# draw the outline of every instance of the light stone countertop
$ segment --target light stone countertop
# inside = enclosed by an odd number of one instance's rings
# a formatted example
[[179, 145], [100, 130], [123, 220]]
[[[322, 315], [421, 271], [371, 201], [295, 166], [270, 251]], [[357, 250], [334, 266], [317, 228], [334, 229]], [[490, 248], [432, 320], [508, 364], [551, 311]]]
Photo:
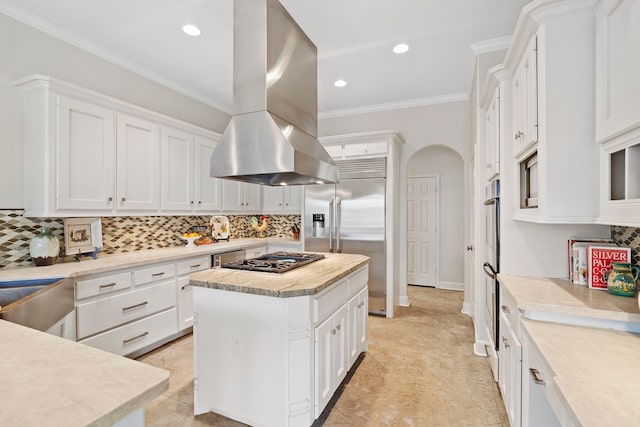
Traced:
[[543, 322], [523, 319], [522, 324], [532, 343], [543, 356], [554, 375], [554, 381], [573, 416], [582, 426], [637, 426], [640, 422], [640, 405], [636, 404], [637, 396], [640, 396], [640, 334], [603, 329]]
[[256, 247], [270, 243], [282, 245], [287, 244], [295, 245], [302, 242], [297, 240], [278, 238], [242, 238], [229, 241], [187, 248], [183, 246], [166, 248], [153, 249], [114, 254], [99, 254], [96, 260], [84, 256], [80, 262], [70, 262], [55, 264], [51, 266], [4, 268], [0, 269], [0, 281], [6, 281], [51, 278], [62, 278], [101, 273], [121, 269], [129, 268], [156, 262], [167, 262], [187, 257], [212, 254], [243, 248]]
[[520, 310], [528, 317], [528, 313], [550, 313], [596, 319], [640, 323], [640, 312], [637, 298], [612, 295], [605, 291], [589, 289], [583, 286], [573, 284], [568, 280], [518, 276], [499, 274], [498, 278], [502, 286], [511, 296]]
[[169, 372], [164, 370], [12, 323], [0, 320], [0, 397], [0, 424], [8, 426], [110, 426], [167, 390], [169, 385]]
[[265, 272], [247, 271], [224, 268], [216, 268], [195, 273], [190, 275], [190, 285], [194, 286], [283, 298], [310, 295], [316, 294], [337, 281], [367, 264], [370, 258], [365, 255], [324, 253], [325, 258], [290, 271], [281, 274]]

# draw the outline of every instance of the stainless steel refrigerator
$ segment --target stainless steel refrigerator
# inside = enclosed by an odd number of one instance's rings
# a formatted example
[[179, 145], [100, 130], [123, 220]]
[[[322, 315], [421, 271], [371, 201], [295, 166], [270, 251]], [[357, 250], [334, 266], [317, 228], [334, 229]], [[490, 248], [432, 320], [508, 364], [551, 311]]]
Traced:
[[304, 220], [305, 250], [313, 252], [329, 252], [363, 254], [370, 257], [369, 268], [369, 314], [386, 315], [386, 270], [385, 223], [386, 158], [378, 159], [365, 159], [336, 162], [339, 169], [339, 184], [311, 185], [305, 186], [305, 201]]

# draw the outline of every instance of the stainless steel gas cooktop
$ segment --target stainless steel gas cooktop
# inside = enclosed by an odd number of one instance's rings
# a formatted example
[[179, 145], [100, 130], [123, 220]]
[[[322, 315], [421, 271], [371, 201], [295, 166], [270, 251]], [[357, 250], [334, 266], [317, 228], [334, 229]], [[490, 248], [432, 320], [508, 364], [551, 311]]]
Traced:
[[275, 252], [255, 258], [231, 262], [222, 264], [222, 268], [228, 268], [253, 271], [279, 273], [283, 273], [291, 270], [325, 258], [323, 254], [288, 252]]

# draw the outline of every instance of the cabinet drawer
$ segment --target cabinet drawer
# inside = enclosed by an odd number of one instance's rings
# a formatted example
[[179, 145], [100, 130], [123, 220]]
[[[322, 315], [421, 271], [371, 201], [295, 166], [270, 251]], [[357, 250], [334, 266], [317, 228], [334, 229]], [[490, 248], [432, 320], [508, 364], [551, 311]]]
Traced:
[[171, 309], [131, 323], [78, 342], [119, 355], [127, 355], [176, 333], [177, 331], [177, 317], [176, 308]]
[[137, 286], [155, 281], [162, 280], [174, 277], [175, 273], [175, 264], [171, 263], [172, 264], [163, 264], [139, 270], [134, 272], [134, 285]]
[[125, 289], [131, 287], [132, 281], [132, 277], [130, 272], [123, 273], [85, 280], [78, 280], [76, 283], [76, 299], [78, 300], [92, 296], [105, 294], [119, 290]]
[[323, 320], [327, 317], [335, 312], [339, 307], [347, 302], [348, 296], [348, 287], [345, 279], [335, 285], [327, 292], [323, 294], [314, 300], [314, 322], [318, 322]]
[[103, 298], [99, 300], [77, 305], [77, 326], [78, 338], [82, 338], [113, 327], [132, 321], [168, 308], [176, 306], [176, 298], [177, 298], [175, 281], [171, 280], [163, 283], [122, 294]]
[[500, 294], [500, 306], [499, 311], [505, 315], [506, 319], [510, 324], [510, 327], [514, 329], [514, 330], [518, 330], [518, 320], [519, 312], [515, 303], [506, 292], [501, 289]]
[[344, 156], [347, 157], [361, 156], [379, 154], [386, 154], [387, 150], [387, 142], [371, 142], [373, 143], [359, 144], [345, 144], [344, 149]]
[[358, 293], [362, 289], [367, 286], [368, 282], [368, 266], [363, 269], [359, 271], [352, 275], [349, 279], [349, 290], [348, 297], [350, 298]]
[[183, 261], [177, 263], [177, 274], [179, 275], [188, 274], [210, 268], [211, 256], [204, 256], [202, 257], [194, 258]]

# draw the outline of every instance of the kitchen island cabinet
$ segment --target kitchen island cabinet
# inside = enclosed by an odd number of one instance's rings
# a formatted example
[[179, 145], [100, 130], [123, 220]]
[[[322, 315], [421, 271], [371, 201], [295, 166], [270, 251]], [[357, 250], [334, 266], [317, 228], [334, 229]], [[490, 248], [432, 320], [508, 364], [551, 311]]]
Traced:
[[[351, 334], [356, 334], [357, 355], [367, 350], [366, 329], [367, 312], [362, 304], [352, 304], [367, 287], [368, 257], [354, 254], [324, 254], [326, 258], [282, 274], [216, 268], [192, 274], [190, 281], [194, 294], [194, 410], [196, 415], [212, 411], [251, 425], [270, 426], [309, 426], [317, 419], [351, 366], [349, 343]], [[361, 325], [352, 330], [348, 318], [358, 313], [362, 317], [354, 323]]]

